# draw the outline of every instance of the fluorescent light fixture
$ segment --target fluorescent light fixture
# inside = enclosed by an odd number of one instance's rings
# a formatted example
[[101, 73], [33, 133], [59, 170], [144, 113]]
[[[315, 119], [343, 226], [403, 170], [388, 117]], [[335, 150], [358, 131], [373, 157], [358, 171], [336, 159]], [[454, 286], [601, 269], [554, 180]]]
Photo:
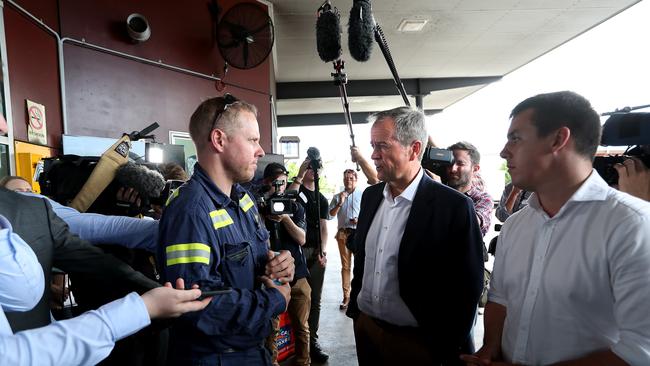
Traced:
[[426, 19], [403, 19], [400, 23], [397, 28], [398, 31], [403, 32], [418, 32], [422, 30], [429, 20]]

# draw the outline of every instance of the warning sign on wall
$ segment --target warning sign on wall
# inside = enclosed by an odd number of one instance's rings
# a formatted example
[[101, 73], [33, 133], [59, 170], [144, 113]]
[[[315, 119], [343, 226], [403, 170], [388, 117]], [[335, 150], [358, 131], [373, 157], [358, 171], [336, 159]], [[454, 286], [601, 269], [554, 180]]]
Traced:
[[28, 120], [27, 132], [29, 142], [42, 145], [47, 145], [47, 134], [46, 125], [45, 108], [43, 105], [27, 100], [26, 101]]

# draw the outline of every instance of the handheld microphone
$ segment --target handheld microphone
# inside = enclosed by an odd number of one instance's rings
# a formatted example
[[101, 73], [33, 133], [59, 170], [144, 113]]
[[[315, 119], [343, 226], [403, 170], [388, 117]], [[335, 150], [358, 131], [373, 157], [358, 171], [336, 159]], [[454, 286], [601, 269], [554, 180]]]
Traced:
[[116, 170], [115, 180], [123, 186], [132, 188], [138, 192], [143, 197], [158, 197], [165, 186], [165, 181], [162, 175], [158, 172], [150, 169], [145, 166], [129, 162]]
[[338, 59], [341, 55], [341, 34], [340, 19], [338, 9], [332, 8], [329, 0], [327, 0], [318, 10], [319, 13], [316, 26], [317, 50], [320, 58], [325, 62], [330, 62]]
[[365, 62], [370, 58], [374, 37], [375, 22], [372, 13], [372, 9], [370, 4], [370, 0], [354, 0], [350, 15], [348, 27], [348, 43], [350, 54], [356, 61]]
[[309, 147], [307, 151], [307, 155], [310, 160], [312, 168], [316, 171], [322, 167], [320, 153], [317, 147]]

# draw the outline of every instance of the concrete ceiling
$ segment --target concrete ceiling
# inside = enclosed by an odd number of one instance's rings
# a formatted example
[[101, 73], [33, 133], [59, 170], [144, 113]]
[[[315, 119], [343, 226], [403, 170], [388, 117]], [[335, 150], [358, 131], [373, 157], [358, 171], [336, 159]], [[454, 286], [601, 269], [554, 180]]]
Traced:
[[[422, 105], [425, 110], [441, 110], [478, 90], [491, 81], [496, 80], [568, 41], [638, 2], [638, 0], [371, 0], [374, 17], [383, 30], [401, 79], [421, 79], [434, 84], [441, 78], [458, 78], [466, 81], [476, 77], [476, 83], [444, 84], [443, 89], [433, 88], [431, 93], [423, 96]], [[276, 34], [275, 66], [278, 92], [277, 112], [278, 116], [302, 114], [342, 113], [338, 89], [332, 82], [330, 95], [314, 97], [312, 83], [296, 84], [304, 86], [304, 98], [292, 93], [288, 98], [282, 97], [284, 87], [289, 83], [295, 87], [295, 82], [331, 81], [332, 64], [321, 61], [317, 54], [315, 32], [316, 12], [323, 0], [269, 0], [273, 5], [273, 16]], [[347, 26], [352, 0], [332, 0], [332, 5], [338, 8], [341, 14], [343, 59], [347, 61], [345, 69], [351, 89], [356, 80], [381, 80], [392, 85], [391, 73], [376, 43], [369, 61], [362, 63], [352, 60], [347, 49]], [[395, 88], [395, 96], [376, 96], [369, 87], [350, 98], [351, 112], [375, 111], [402, 105], [402, 100]], [[422, 31], [415, 33], [402, 33], [396, 29], [403, 19], [426, 19], [427, 23]]]

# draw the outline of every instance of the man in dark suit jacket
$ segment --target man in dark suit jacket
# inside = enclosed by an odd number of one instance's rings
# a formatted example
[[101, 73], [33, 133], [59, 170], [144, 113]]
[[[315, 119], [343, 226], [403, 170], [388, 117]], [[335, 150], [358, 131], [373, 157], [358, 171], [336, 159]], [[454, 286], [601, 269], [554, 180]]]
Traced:
[[[45, 275], [45, 283], [49, 285], [52, 265], [68, 273], [78, 273], [87, 277], [100, 279], [129, 286], [131, 290], [141, 293], [145, 292], [160, 285], [113, 257], [106, 254], [100, 249], [70, 233], [66, 224], [54, 214], [50, 205], [45, 199], [41, 198], [26, 196], [0, 188], [0, 214], [7, 218], [12, 225], [15, 232], [28, 243], [36, 254]], [[50, 295], [49, 286], [46, 286], [43, 296], [39, 302], [32, 310], [25, 312], [12, 312], [6, 314], [13, 331], [17, 332], [21, 330], [36, 328], [50, 324], [50, 314], [49, 309]], [[96, 291], [102, 291], [101, 287]]]
[[358, 251], [355, 260], [351, 299], [347, 314], [354, 319], [359, 365], [447, 365], [462, 364], [459, 358], [460, 353], [471, 346], [470, 334], [483, 284], [483, 255], [481, 234], [471, 200], [458, 192], [434, 181], [424, 174], [420, 162], [427, 139], [423, 112], [407, 107], [401, 107], [392, 110], [376, 113], [371, 131], [372, 156], [380, 180], [384, 182], [367, 188], [363, 194], [355, 241]]

